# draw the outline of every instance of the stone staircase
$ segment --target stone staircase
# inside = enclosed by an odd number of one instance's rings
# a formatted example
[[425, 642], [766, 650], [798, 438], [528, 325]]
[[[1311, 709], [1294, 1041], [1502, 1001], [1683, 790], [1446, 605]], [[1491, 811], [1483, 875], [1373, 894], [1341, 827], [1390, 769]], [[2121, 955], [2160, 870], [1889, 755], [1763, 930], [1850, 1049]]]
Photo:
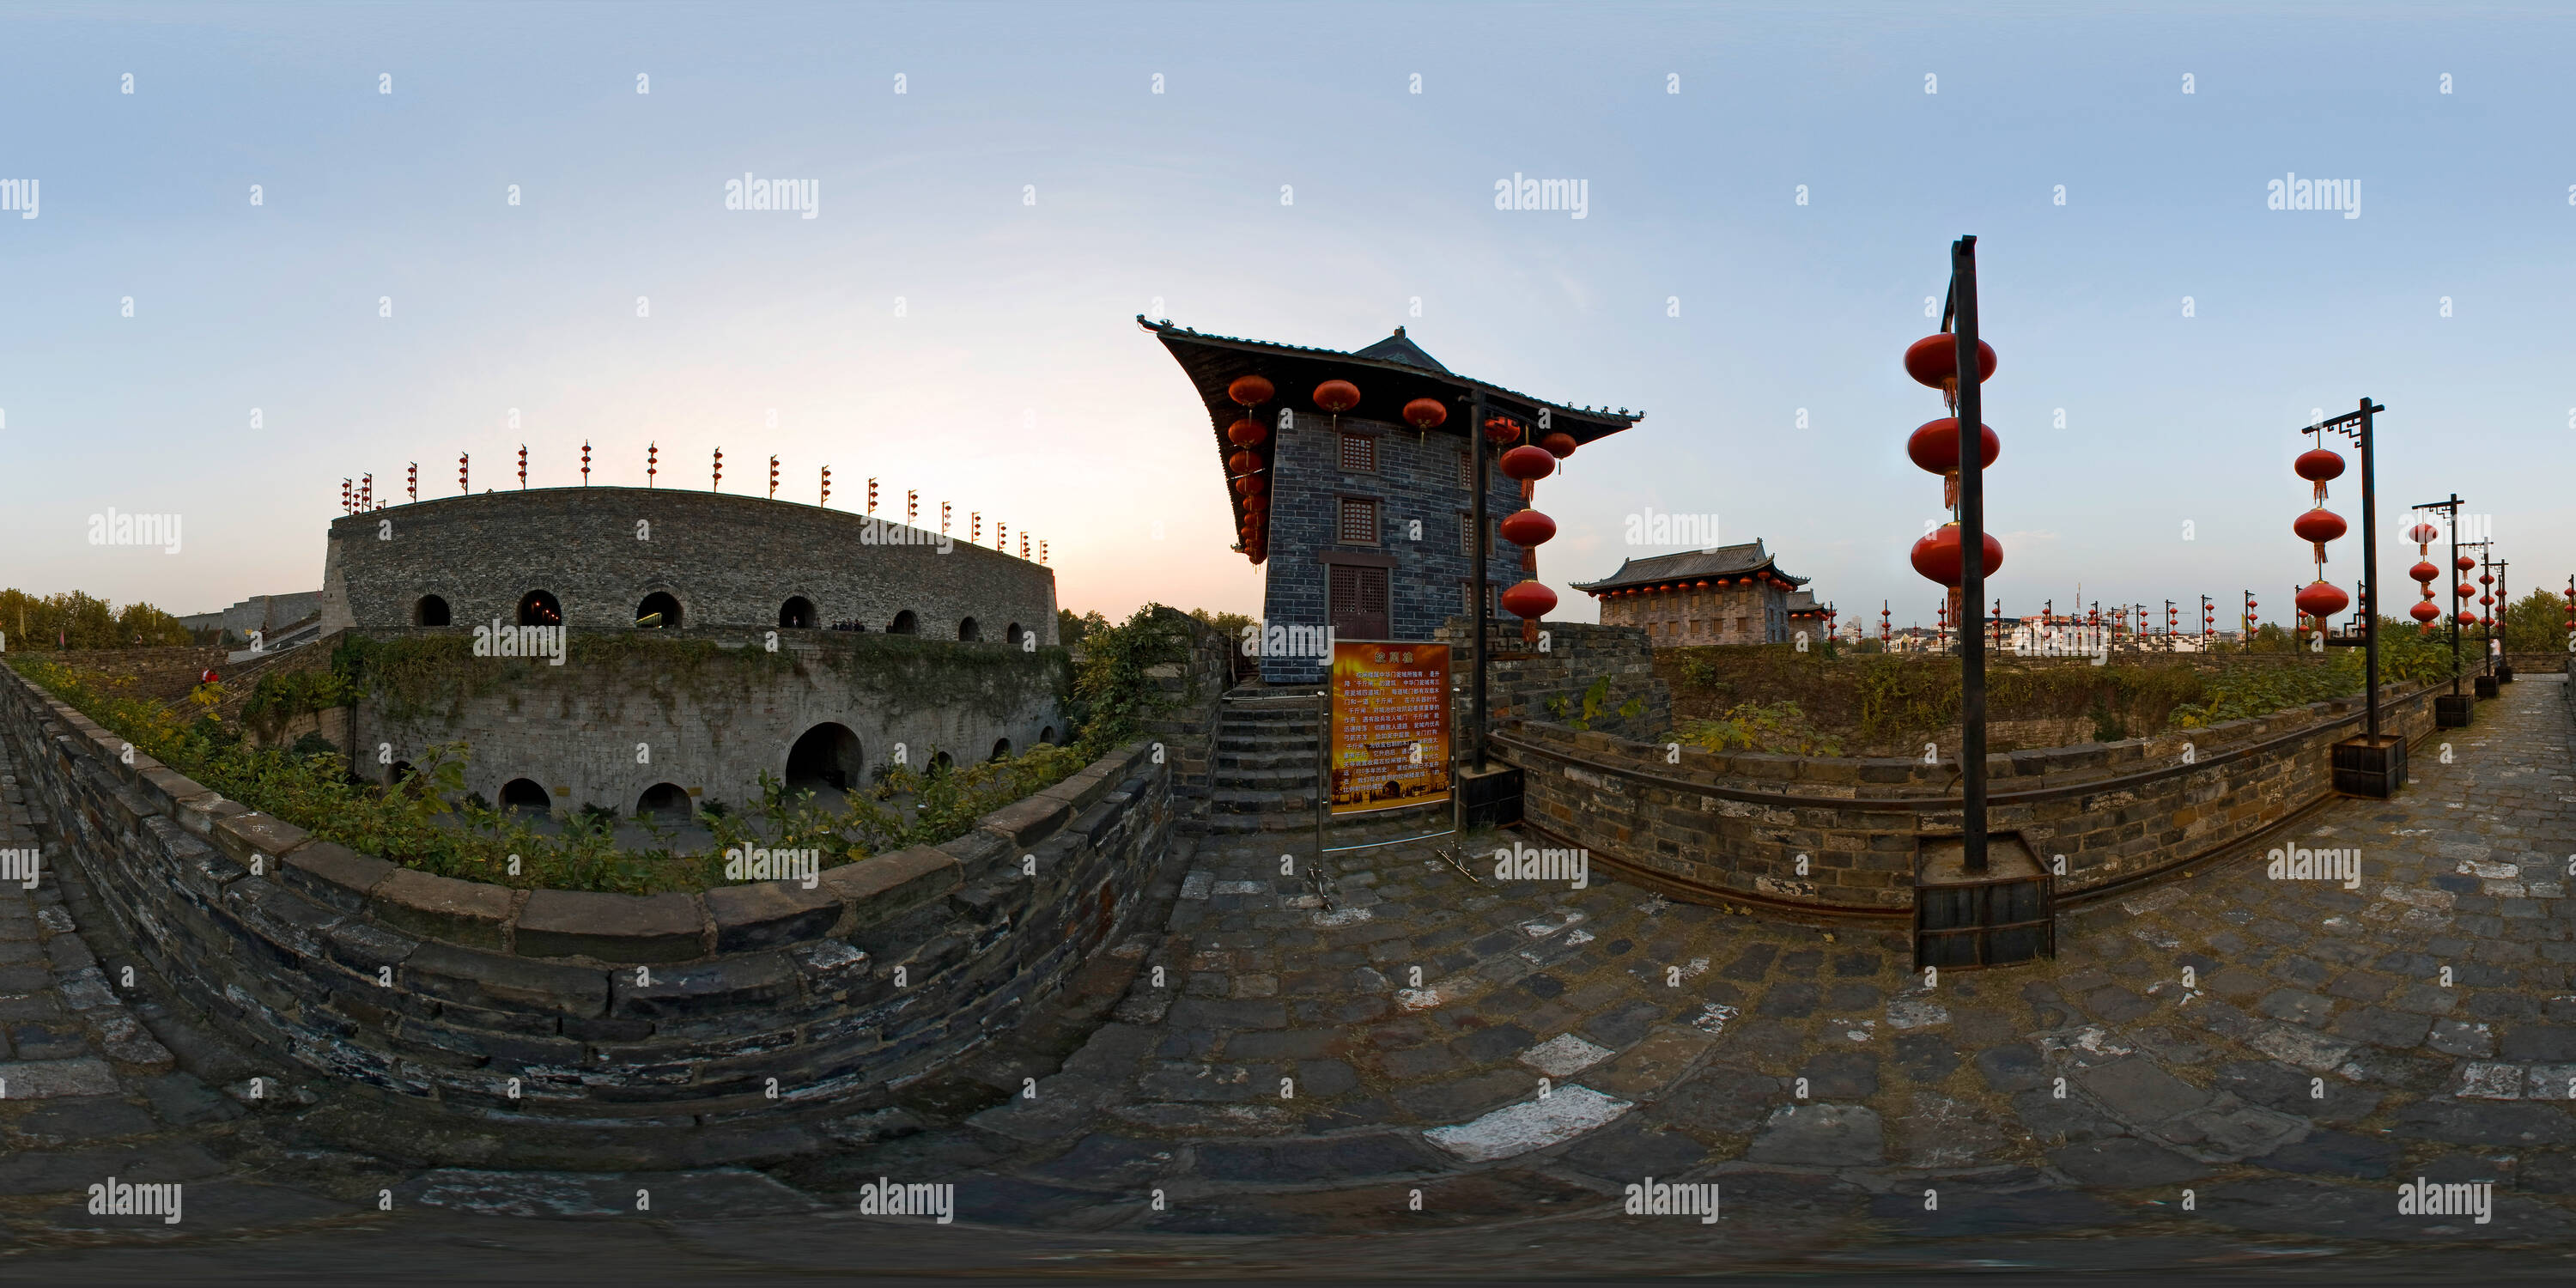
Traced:
[[1246, 685], [1228, 692], [1221, 703], [1210, 780], [1208, 830], [1219, 835], [1285, 831], [1312, 827], [1318, 791], [1318, 743], [1322, 713], [1322, 696], [1314, 690]]

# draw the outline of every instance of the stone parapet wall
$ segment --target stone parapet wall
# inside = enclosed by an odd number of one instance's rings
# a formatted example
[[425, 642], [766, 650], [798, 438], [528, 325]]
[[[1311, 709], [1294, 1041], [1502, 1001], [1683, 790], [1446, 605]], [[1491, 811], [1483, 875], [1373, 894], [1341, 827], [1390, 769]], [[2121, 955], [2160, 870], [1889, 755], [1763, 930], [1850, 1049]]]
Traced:
[[[1657, 738], [1673, 728], [1670, 690], [1655, 673], [1645, 631], [1636, 628], [1543, 620], [1547, 648], [1543, 652], [1523, 642], [1517, 618], [1490, 622], [1487, 639], [1494, 656], [1488, 672], [1488, 728], [1498, 728], [1515, 721], [1562, 723], [1580, 717], [1585, 693], [1598, 681], [1609, 681], [1589, 725], [1592, 731], [1639, 739]], [[1451, 645], [1456, 734], [1463, 749], [1472, 727], [1473, 621], [1453, 616], [1434, 634], [1437, 641]], [[1641, 705], [1637, 715], [1625, 716], [1619, 710], [1633, 701]], [[1562, 699], [1563, 717], [1548, 709], [1551, 699]]]
[[442, 598], [456, 626], [516, 622], [521, 597], [539, 589], [554, 596], [569, 627], [588, 631], [633, 630], [643, 599], [658, 591], [677, 599], [683, 625], [775, 627], [789, 598], [809, 600], [819, 627], [847, 619], [880, 633], [909, 611], [917, 635], [954, 640], [970, 617], [981, 640], [1004, 642], [1014, 623], [1046, 645], [1058, 642], [1054, 577], [1047, 566], [968, 541], [967, 515], [960, 514], [943, 550], [940, 533], [833, 509], [718, 492], [600, 486], [498, 491], [392, 506], [336, 519], [330, 526], [321, 604], [325, 634], [350, 626], [376, 630], [409, 626], [421, 596]]
[[[1835, 912], [1892, 914], [1909, 908], [1918, 839], [1961, 828], [1957, 761], [1806, 757], [1679, 748], [1525, 719], [1496, 733], [1500, 758], [1524, 770], [1524, 817], [1548, 836], [1590, 850], [1594, 860], [1674, 896], [1706, 903], [1735, 898]], [[2362, 700], [2354, 697], [2152, 738], [2019, 752], [1989, 757], [1989, 828], [2020, 832], [2043, 861], [2063, 854], [2060, 897], [2137, 879], [2260, 833], [2331, 794], [2330, 744], [2360, 732]], [[2383, 689], [2382, 729], [2416, 739], [2432, 730], [2431, 689], [2409, 685]]]
[[760, 1126], [878, 1107], [895, 1087], [956, 1059], [1055, 990], [1136, 911], [1169, 841], [1171, 773], [1143, 740], [1114, 752], [1062, 783], [986, 816], [977, 830], [939, 847], [916, 847], [823, 872], [815, 889], [782, 880], [647, 897], [507, 888], [436, 877], [354, 852], [220, 796], [146, 756], [1, 666], [0, 721], [27, 796], [61, 838], [48, 863], [76, 865], [137, 952], [231, 1037], [268, 1058], [377, 1089], [401, 1102], [500, 1122], [631, 1125], [656, 1130], [756, 1117]]

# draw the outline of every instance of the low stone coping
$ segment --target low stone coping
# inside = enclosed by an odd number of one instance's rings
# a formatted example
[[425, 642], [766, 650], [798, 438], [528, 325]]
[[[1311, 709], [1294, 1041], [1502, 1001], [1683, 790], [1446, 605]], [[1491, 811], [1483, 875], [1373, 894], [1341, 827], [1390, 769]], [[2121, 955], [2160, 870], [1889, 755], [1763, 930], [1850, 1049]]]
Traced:
[[[1935, 765], [1918, 757], [1805, 756], [1747, 751], [1715, 752], [1683, 744], [1678, 763], [1671, 762], [1664, 742], [1647, 742], [1540, 721], [1522, 720], [1510, 723], [1504, 742], [1524, 740], [1535, 750], [1577, 763], [1666, 779], [1720, 796], [1762, 803], [1898, 809], [1957, 808], [1958, 747], [1948, 747]], [[2184, 772], [2281, 737], [2301, 734], [2328, 722], [2359, 717], [2365, 701], [2355, 694], [2210, 726], [2106, 743], [2091, 742], [1988, 755], [1989, 790], [1999, 795], [2054, 790], [2079, 791], [2128, 774]], [[2382, 711], [2420, 694], [2424, 684], [2396, 682], [2381, 685]], [[2194, 747], [2194, 765], [2184, 765], [2180, 755], [2186, 742]]]
[[3, 665], [0, 682], [21, 686], [88, 746], [71, 749], [117, 776], [134, 819], [161, 813], [217, 847], [251, 876], [268, 878], [318, 903], [414, 936], [462, 947], [523, 957], [616, 964], [676, 963], [850, 935], [948, 894], [1055, 835], [1157, 753], [1146, 738], [1113, 751], [1061, 782], [988, 814], [967, 834], [941, 845], [912, 847], [822, 871], [814, 890], [791, 878], [645, 896], [557, 890], [527, 890], [432, 875], [315, 838], [306, 829], [228, 799], [158, 762]]

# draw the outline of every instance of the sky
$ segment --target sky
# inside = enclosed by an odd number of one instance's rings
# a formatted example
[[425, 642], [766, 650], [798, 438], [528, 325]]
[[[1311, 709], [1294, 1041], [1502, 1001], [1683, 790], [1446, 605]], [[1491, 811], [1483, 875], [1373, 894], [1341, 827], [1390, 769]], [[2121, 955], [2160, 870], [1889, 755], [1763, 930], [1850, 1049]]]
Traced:
[[[206, 612], [252, 594], [315, 590], [344, 477], [398, 502], [412, 461], [426, 496], [453, 495], [460, 452], [476, 488], [513, 486], [522, 443], [534, 486], [574, 485], [585, 440], [597, 483], [642, 484], [649, 442], [664, 486], [707, 487], [710, 452], [725, 451], [724, 491], [758, 494], [776, 453], [785, 497], [861, 508], [866, 484], [1047, 539], [1063, 605], [1121, 616], [1143, 602], [1258, 613], [1262, 573], [1237, 554], [1205, 409], [1138, 313], [1225, 335], [1354, 350], [1398, 327], [1454, 371], [1557, 402], [1644, 409], [1638, 427], [1580, 452], [1536, 497], [1561, 528], [1539, 559], [1570, 620], [1596, 618], [1571, 585], [1673, 545], [1628, 544], [1632, 515], [1716, 514], [1724, 542], [1757, 539], [1841, 611], [1929, 624], [1940, 593], [1906, 559], [1942, 499], [1903, 448], [1942, 402], [1902, 373], [1905, 346], [1935, 329], [1954, 237], [1978, 236], [1984, 335], [2000, 355], [1983, 416], [2003, 441], [1986, 505], [2006, 558], [1989, 583], [2010, 615], [2077, 602], [2258, 598], [2272, 621], [2316, 570], [2289, 524], [2311, 502], [2290, 468], [2311, 418], [2376, 400], [2383, 565], [2402, 578], [2404, 508], [2458, 492], [2523, 590], [2563, 585], [2576, 562], [2576, 309], [2576, 7], [2467, 4], [1096, 4], [11, 6], [0, 21], [0, 181], [36, 180], [38, 210], [0, 211], [0, 585]], [[1495, 181], [1521, 175], [1582, 181], [1584, 214], [1495, 209]], [[816, 212], [726, 210], [725, 182], [745, 176], [813, 182]], [[2357, 213], [2267, 208], [2268, 182], [2295, 176], [2357, 185]], [[180, 515], [181, 547], [92, 544], [108, 513]], [[2358, 537], [2332, 545], [2327, 577], [2352, 587]], [[2357, 469], [2328, 501], [2359, 527]]]

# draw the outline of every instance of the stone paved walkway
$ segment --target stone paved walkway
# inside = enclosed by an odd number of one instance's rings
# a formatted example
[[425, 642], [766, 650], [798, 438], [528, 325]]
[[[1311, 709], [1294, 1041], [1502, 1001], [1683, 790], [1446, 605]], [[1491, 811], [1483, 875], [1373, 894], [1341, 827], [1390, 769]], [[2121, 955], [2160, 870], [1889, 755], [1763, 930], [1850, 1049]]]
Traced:
[[[0, 890], [0, 1010], [8, 1026], [0, 1228], [29, 1247], [284, 1230], [299, 1256], [323, 1261], [348, 1240], [425, 1240], [470, 1215], [652, 1222], [665, 1240], [693, 1221], [790, 1231], [724, 1253], [786, 1266], [876, 1178], [956, 1183], [959, 1225], [895, 1240], [930, 1266], [946, 1251], [979, 1264], [1269, 1273], [1284, 1257], [1443, 1269], [1896, 1268], [2007, 1260], [2035, 1265], [2268, 1264], [2306, 1257], [2424, 1247], [2487, 1247], [2480, 1274], [2562, 1273], [2576, 1240], [2576, 758], [2558, 676], [2524, 675], [2465, 730], [2415, 749], [2415, 781], [2397, 802], [2336, 801], [2264, 846], [2359, 852], [2359, 881], [2273, 878], [2259, 852], [2063, 919], [2056, 962], [1924, 981], [1895, 933], [1798, 926], [1661, 900], [1615, 882], [1495, 881], [1486, 836], [1472, 881], [1423, 844], [1332, 857], [1321, 877], [1303, 847], [1283, 876], [1280, 837], [1210, 838], [1190, 867], [1166, 929], [1113, 953], [1136, 973], [1109, 1021], [1025, 1095], [958, 1119], [925, 1104], [848, 1123], [846, 1152], [771, 1168], [616, 1178], [392, 1169], [298, 1136], [303, 1103], [333, 1091], [290, 1078], [258, 1103], [215, 1091], [254, 1072], [229, 1053], [84, 948], [76, 889]], [[80, 1216], [71, 1191], [109, 1175], [189, 1182], [185, 1225]], [[1721, 1185], [1723, 1220], [1620, 1215], [1623, 1187], [1651, 1179]], [[2398, 1215], [2399, 1184], [2491, 1182], [2490, 1219]], [[29, 822], [8, 785], [12, 847]], [[651, 1217], [627, 1201], [644, 1184], [656, 1193]]]

